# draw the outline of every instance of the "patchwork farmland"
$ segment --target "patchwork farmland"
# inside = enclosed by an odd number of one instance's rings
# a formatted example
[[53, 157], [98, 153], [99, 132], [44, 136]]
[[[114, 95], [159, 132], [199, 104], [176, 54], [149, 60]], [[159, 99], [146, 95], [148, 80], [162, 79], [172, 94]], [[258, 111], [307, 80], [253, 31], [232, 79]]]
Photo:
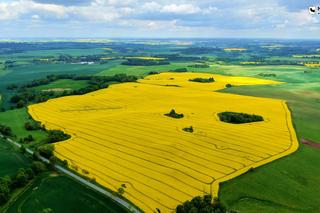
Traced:
[[[146, 212], [152, 212], [158, 209], [162, 212], [172, 212], [178, 204], [190, 199], [195, 196], [210, 193], [214, 195], [218, 193], [219, 183], [235, 177], [249, 170], [291, 153], [299, 147], [292, 124], [290, 112], [283, 100], [220, 93], [216, 91], [225, 88], [226, 84], [238, 85], [280, 84], [282, 82], [244, 77], [230, 77], [218, 75], [197, 73], [162, 73], [155, 75], [150, 75], [136, 83], [126, 83], [113, 85], [108, 88], [84, 95], [59, 98], [50, 100], [46, 102], [29, 106], [29, 112], [35, 120], [39, 121], [49, 129], [60, 129], [72, 136], [70, 140], [57, 143], [55, 147], [55, 155], [62, 160], [67, 160], [71, 168], [95, 180], [99, 183], [114, 191], [122, 190], [121, 194]], [[264, 121], [239, 125], [221, 122], [216, 114], [226, 111], [241, 112], [263, 116]], [[172, 118], [164, 115], [174, 109], [185, 116], [180, 119]], [[196, 78], [214, 78], [215, 82], [209, 83], [191, 82]], [[193, 126], [193, 132], [187, 132], [182, 129]]]

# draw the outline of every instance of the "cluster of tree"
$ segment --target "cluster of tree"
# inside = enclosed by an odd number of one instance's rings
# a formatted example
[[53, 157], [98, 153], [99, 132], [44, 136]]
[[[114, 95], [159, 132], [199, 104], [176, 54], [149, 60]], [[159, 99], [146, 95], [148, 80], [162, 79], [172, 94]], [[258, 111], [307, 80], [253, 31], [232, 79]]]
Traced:
[[53, 155], [54, 150], [54, 146], [51, 144], [46, 144], [44, 145], [43, 145], [37, 148], [37, 152], [42, 156], [48, 159], [50, 159]]
[[182, 128], [184, 129], [182, 130], [190, 133], [193, 133], [194, 131], [193, 127], [191, 126], [189, 127]]
[[68, 74], [67, 74], [61, 74], [57, 75], [48, 75], [44, 78], [34, 80], [29, 83], [27, 83], [21, 86], [21, 88], [26, 88], [35, 87], [43, 85], [46, 85], [57, 80], [64, 79], [72, 79], [76, 76]]
[[46, 170], [47, 170], [47, 168], [45, 164], [39, 161], [33, 161], [30, 168], [20, 168], [16, 174], [12, 177], [7, 176], [3, 177], [0, 178], [0, 205], [2, 205], [6, 203], [10, 198], [11, 193], [16, 189], [24, 187], [28, 182], [34, 178], [40, 173]]
[[[50, 75], [42, 79], [35, 80], [29, 83], [22, 85], [17, 94], [13, 95], [10, 100], [11, 103], [15, 104], [17, 108], [21, 108], [25, 106], [29, 103], [38, 103], [46, 101], [52, 98], [54, 98], [71, 95], [79, 95], [84, 94], [98, 90], [103, 88], [107, 88], [110, 82], [117, 82], [121, 83], [126, 82], [135, 82], [138, 78], [135, 76], [123, 74], [117, 74], [112, 76], [85, 76], [63, 75]], [[27, 89], [34, 87], [47, 84], [60, 79], [85, 80], [87, 80], [89, 84], [88, 86], [74, 90], [69, 91], [65, 91], [61, 93], [56, 93], [53, 91], [38, 91]]]
[[202, 64], [198, 64], [188, 65], [188, 67], [195, 68], [207, 68], [211, 67], [207, 64], [201, 63]]
[[159, 72], [153, 71], [152, 71], [148, 73], [148, 75], [152, 75], [159, 74]]
[[214, 78], [212, 77], [208, 78], [199, 78], [189, 79], [189, 81], [203, 83], [210, 83], [215, 82]]
[[73, 56], [65, 54], [61, 55], [59, 55], [57, 59], [54, 59], [59, 62], [69, 63], [73, 63], [90, 62], [99, 62], [103, 56], [104, 55], [96, 54], [98, 55], [93, 55], [77, 56]]
[[4, 69], [8, 69], [14, 67], [14, 65], [15, 61], [8, 60], [4, 62]]
[[146, 66], [163, 65], [167, 65], [171, 63], [167, 60], [150, 60], [140, 59], [134, 58], [136, 59], [127, 59], [127, 61], [122, 62], [122, 65], [137, 66]]
[[277, 75], [273, 73], [260, 73], [257, 75], [264, 77], [276, 77]]
[[14, 84], [11, 84], [7, 86], [8, 91], [9, 90], [13, 90], [18, 88], [18, 85]]
[[21, 138], [20, 138], [19, 142], [22, 143], [28, 143], [34, 141], [34, 139], [32, 135], [28, 135], [28, 136]]
[[10, 127], [2, 124], [0, 124], [0, 134], [2, 134], [4, 136], [12, 136], [12, 131]]
[[29, 131], [38, 130], [42, 128], [39, 122], [33, 121], [32, 122], [28, 121], [29, 122], [26, 122], [24, 126], [25, 126], [25, 129]]
[[189, 70], [186, 68], [177, 68], [175, 69], [169, 71], [171, 72], [186, 72]]
[[47, 142], [50, 143], [52, 143], [66, 140], [70, 139], [71, 136], [67, 134], [66, 135], [63, 131], [59, 130], [49, 130], [47, 131], [48, 135]]
[[179, 118], [183, 118], [185, 116], [181, 113], [182, 114], [176, 113], [176, 112], [173, 108], [169, 113], [163, 114], [169, 117], [179, 119]]
[[262, 116], [253, 114], [242, 113], [234, 112], [227, 112], [229, 111], [225, 112], [218, 113], [218, 115], [221, 121], [229, 123], [237, 124], [255, 122], [262, 121], [264, 120]]
[[227, 213], [227, 212], [231, 213], [234, 211], [227, 211], [226, 207], [223, 204], [218, 198], [214, 198], [213, 199], [211, 195], [206, 195], [202, 197], [198, 196], [194, 197], [191, 201], [187, 201], [182, 204], [178, 205], [176, 208], [176, 212], [179, 213]]
[[229, 83], [224, 86], [227, 88], [231, 88], [233, 86]]

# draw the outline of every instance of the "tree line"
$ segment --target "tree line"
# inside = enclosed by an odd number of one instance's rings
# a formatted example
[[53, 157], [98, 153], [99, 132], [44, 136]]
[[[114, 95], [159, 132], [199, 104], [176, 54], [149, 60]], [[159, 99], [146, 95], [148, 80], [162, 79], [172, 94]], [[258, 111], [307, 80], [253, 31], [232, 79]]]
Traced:
[[47, 170], [47, 166], [43, 163], [39, 161], [33, 161], [30, 167], [28, 168], [20, 168], [15, 175], [11, 177], [9, 176], [0, 177], [0, 205], [2, 205], [9, 201], [10, 198], [13, 192], [17, 189], [21, 188], [25, 186], [38, 175], [42, 172], [43, 172]]
[[[100, 89], [107, 88], [110, 83], [116, 82], [120, 83], [127, 82], [134, 82], [137, 80], [137, 76], [122, 74], [118, 74], [111, 76], [79, 76], [64, 74], [62, 75], [49, 75], [44, 78], [40, 79], [34, 80], [19, 87], [16, 85], [10, 85], [6, 88], [11, 89], [16, 89], [17, 93], [11, 97], [10, 102], [17, 108], [21, 108], [25, 106], [30, 103], [38, 103], [46, 101], [50, 99], [64, 96], [75, 95], [80, 95], [95, 91]], [[89, 85], [83, 88], [75, 89], [77, 90], [66, 91], [66, 90], [61, 93], [57, 93], [53, 91], [37, 91], [29, 89], [38, 86], [50, 84], [50, 83], [60, 79], [81, 80], [87, 80]]]

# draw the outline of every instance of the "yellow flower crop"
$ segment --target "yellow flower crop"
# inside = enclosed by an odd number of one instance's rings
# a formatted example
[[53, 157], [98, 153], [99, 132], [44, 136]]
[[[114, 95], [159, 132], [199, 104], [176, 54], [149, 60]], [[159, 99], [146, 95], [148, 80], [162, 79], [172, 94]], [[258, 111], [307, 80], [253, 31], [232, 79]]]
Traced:
[[138, 56], [136, 57], [124, 57], [127, 59], [133, 59], [148, 60], [153, 60], [153, 61], [157, 60], [161, 61], [162, 60], [166, 60], [166, 58], [156, 57], [148, 57], [142, 56]]
[[224, 48], [225, 51], [244, 51], [248, 49], [245, 48]]
[[[135, 83], [116, 84], [104, 89], [84, 95], [64, 97], [50, 100], [46, 102], [29, 106], [29, 113], [49, 129], [61, 129], [73, 137], [69, 140], [55, 144], [55, 155], [62, 160], [67, 160], [71, 168], [95, 180], [111, 190], [116, 191], [125, 184], [123, 196], [130, 200], [146, 212], [154, 212], [157, 208], [164, 212], [172, 212], [177, 205], [195, 196], [210, 193], [217, 195], [220, 183], [244, 173], [250, 169], [257, 167], [287, 155], [295, 151], [298, 145], [289, 110], [283, 100], [253, 97], [216, 92], [227, 84], [236, 85], [278, 84], [282, 82], [244, 77], [230, 77], [218, 75], [198, 73], [162, 73], [155, 75], [151, 75]], [[241, 112], [263, 116], [264, 121], [244, 124], [233, 124], [221, 122], [216, 115], [224, 111]], [[215, 82], [207, 83], [192, 82], [188, 79], [214, 77]], [[172, 109], [183, 114], [183, 118], [177, 119], [165, 116]], [[193, 126], [193, 132], [186, 132], [181, 129]]]

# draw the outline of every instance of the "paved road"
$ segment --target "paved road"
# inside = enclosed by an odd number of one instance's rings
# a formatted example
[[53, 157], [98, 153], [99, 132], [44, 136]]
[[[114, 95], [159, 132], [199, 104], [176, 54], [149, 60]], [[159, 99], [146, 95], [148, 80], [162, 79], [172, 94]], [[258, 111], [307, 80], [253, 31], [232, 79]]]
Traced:
[[[103, 194], [113, 200], [117, 203], [129, 210], [130, 212], [137, 213], [141, 213], [141, 211], [137, 208], [125, 200], [121, 199], [120, 197], [116, 196], [110, 192], [104, 189], [104, 188], [94, 184], [83, 178], [58, 165], [55, 165], [55, 168], [59, 171], [73, 178], [90, 188], [98, 192]], [[6, 140], [19, 148], [21, 147], [21, 144], [18, 143], [9, 138]], [[45, 158], [40, 156], [40, 160], [41, 160], [46, 163], [49, 163], [49, 160]], [[34, 152], [30, 149], [26, 148], [26, 152], [27, 152], [32, 155], [33, 153]], [[3, 137], [1, 134], [0, 137]]]

